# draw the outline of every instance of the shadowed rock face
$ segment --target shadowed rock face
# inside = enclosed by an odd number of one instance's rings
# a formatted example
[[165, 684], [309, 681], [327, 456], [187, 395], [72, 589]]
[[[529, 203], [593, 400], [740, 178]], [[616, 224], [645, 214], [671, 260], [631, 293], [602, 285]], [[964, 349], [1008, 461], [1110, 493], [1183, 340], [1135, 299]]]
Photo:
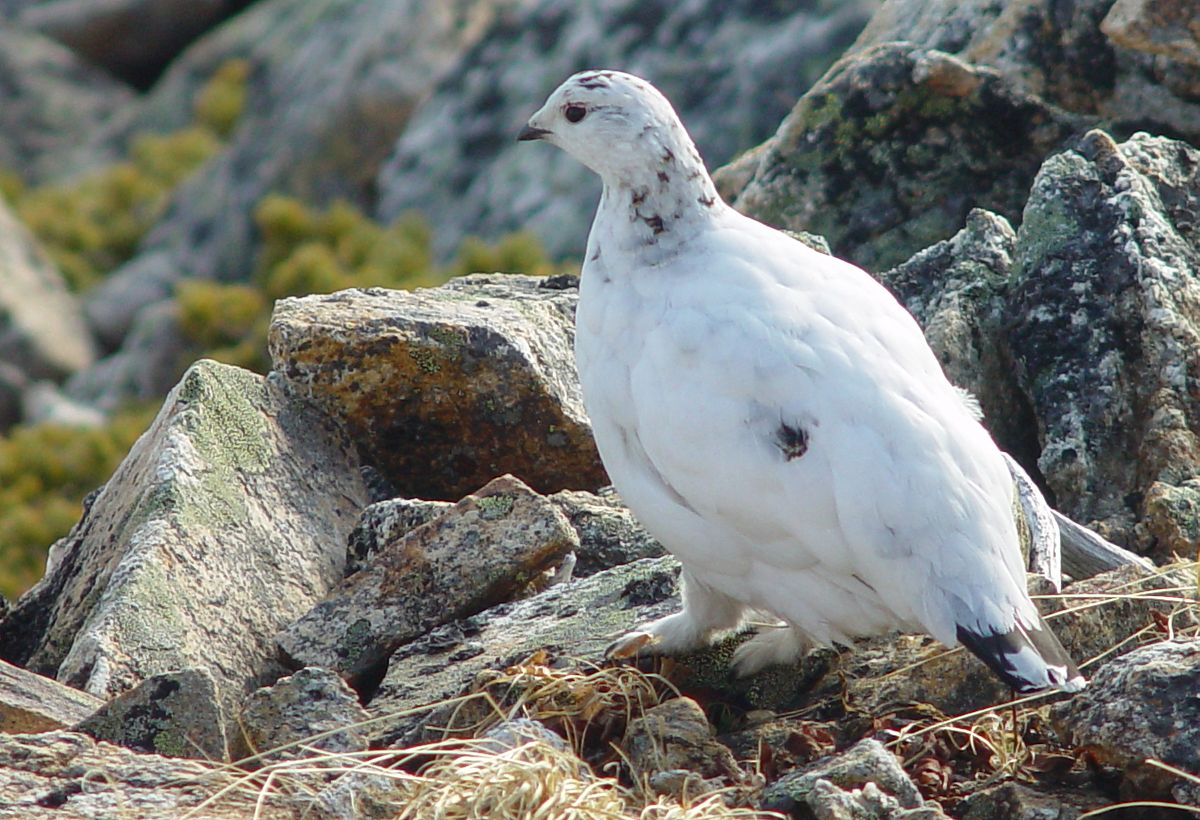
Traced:
[[496, 275], [463, 277], [442, 288], [411, 292], [370, 290], [279, 301], [269, 332], [273, 366], [295, 393], [310, 398], [349, 429], [365, 459], [380, 469], [399, 495], [429, 499], [457, 500], [501, 473], [512, 473], [540, 492], [597, 488], [608, 483], [592, 439], [571, 355], [576, 287], [561, 288], [558, 280]]
[[1008, 314], [1013, 318], [1007, 338], [1038, 421], [1043, 448], [1038, 463], [1058, 506], [1078, 521], [1091, 521], [1106, 538], [1164, 558], [1176, 551], [1193, 555], [1200, 528], [1200, 355], [1200, 152], [1182, 143], [1140, 134], [1118, 146], [1106, 133], [1094, 131], [1045, 163], [1033, 186], [1018, 236]]

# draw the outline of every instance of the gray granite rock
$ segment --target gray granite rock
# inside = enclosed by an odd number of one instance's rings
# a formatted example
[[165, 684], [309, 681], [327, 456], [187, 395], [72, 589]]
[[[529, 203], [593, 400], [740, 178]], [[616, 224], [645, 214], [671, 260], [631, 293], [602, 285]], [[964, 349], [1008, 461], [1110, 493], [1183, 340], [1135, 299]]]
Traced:
[[321, 599], [341, 578], [346, 538], [366, 498], [351, 447], [332, 423], [263, 378], [236, 368], [201, 360], [186, 373], [155, 420], [111, 478], [88, 505], [83, 518], [56, 548], [49, 573], [18, 601], [0, 629], [0, 656], [100, 696], [111, 697], [158, 673], [197, 667], [211, 671], [226, 704], [278, 675], [274, 634]]
[[1026, 0], [1020, 3], [999, 3], [983, 0], [949, 3], [938, 0], [888, 0], [863, 31], [853, 50], [899, 40], [952, 53], [971, 63], [995, 68], [1008, 78], [1055, 105], [1074, 112], [1097, 115], [1109, 127], [1127, 135], [1131, 127], [1166, 135], [1180, 135], [1195, 143], [1200, 136], [1200, 99], [1198, 95], [1196, 9], [1191, 0], [1078, 0], [1066, 6], [1052, 0]]
[[[738, 209], [773, 226], [815, 232], [827, 238], [835, 254], [876, 272], [897, 265], [919, 251], [956, 234], [973, 208], [985, 208], [1013, 221], [1019, 217], [1031, 183], [1044, 157], [1085, 122], [1049, 105], [995, 71], [970, 65], [946, 53], [890, 42], [844, 57], [800, 99], [767, 143], [717, 175], [719, 184]], [[745, 181], [740, 188], [730, 183], [730, 177]]]
[[398, 646], [440, 626], [508, 600], [579, 543], [563, 514], [513, 476], [502, 476], [466, 498], [435, 519], [383, 546], [363, 569], [346, 579], [335, 591], [277, 636], [277, 645], [292, 664], [330, 668], [357, 682], [381, 665]]
[[665, 784], [663, 775], [678, 772], [684, 773], [683, 783], [688, 781], [688, 775], [694, 775], [697, 785], [686, 793], [694, 795], [742, 781], [745, 777], [729, 749], [713, 738], [713, 731], [700, 705], [690, 698], [679, 696], [651, 708], [629, 722], [621, 743], [625, 761], [635, 782], [649, 782], [653, 788], [657, 783]]
[[509, 7], [418, 108], [378, 177], [379, 214], [386, 221], [413, 207], [429, 215], [438, 227], [439, 249], [444, 253], [468, 232], [492, 236], [520, 228], [532, 229], [555, 255], [581, 255], [600, 187], [593, 175], [561, 153], [515, 145], [515, 134], [546, 96], [571, 73], [588, 68], [619, 68], [646, 76], [674, 102], [707, 161], [714, 167], [770, 135], [790, 106], [851, 42], [878, 4], [875, 0], [822, 1], [807, 3], [768, 3], [703, 0], [685, 3], [627, 0], [582, 5], [566, 0], [538, 0]]
[[18, 174], [27, 181], [43, 181], [62, 173], [67, 156], [81, 169], [94, 167], [95, 155], [91, 152], [75, 153], [100, 126], [103, 121], [132, 102], [133, 94], [128, 88], [85, 62], [65, 47], [46, 38], [5, 24], [0, 27], [0, 168]]
[[311, 756], [311, 748], [340, 754], [360, 752], [367, 749], [366, 729], [358, 725], [370, 717], [359, 703], [356, 693], [332, 670], [307, 666], [269, 686], [258, 689], [247, 698], [231, 731], [230, 754], [235, 761], [257, 756], [249, 765]]
[[[924, 801], [916, 786], [901, 767], [897, 757], [876, 740], [866, 738], [843, 753], [818, 761], [771, 784], [763, 791], [762, 808], [790, 811], [804, 805], [819, 818], [822, 805], [845, 802], [837, 793], [875, 786], [867, 800], [891, 812], [900, 809], [916, 809], [923, 806]], [[854, 815], [831, 813], [824, 816], [835, 818]], [[889, 812], [884, 817], [898, 816]]]
[[599, 487], [608, 483], [592, 439], [571, 352], [576, 288], [562, 286], [560, 280], [496, 274], [464, 276], [438, 288], [408, 292], [374, 289], [279, 300], [268, 333], [273, 367], [295, 393], [311, 399], [346, 426], [359, 447], [401, 496], [455, 501], [500, 474], [513, 473], [541, 493]]
[[1146, 761], [1155, 760], [1188, 772], [1200, 771], [1200, 676], [1200, 639], [1146, 645], [1110, 662], [1094, 676], [1087, 690], [1053, 708], [1050, 719], [1069, 743], [1086, 748], [1094, 761], [1123, 770], [1122, 793], [1142, 798], [1169, 797], [1173, 792], [1196, 806], [1192, 783]]
[[602, 664], [604, 650], [613, 638], [646, 621], [666, 615], [678, 607], [677, 586], [678, 564], [670, 558], [640, 560], [569, 584], [557, 585], [529, 598], [499, 606], [435, 630], [399, 648], [390, 658], [387, 673], [367, 708], [374, 718], [397, 715], [372, 726], [372, 745], [410, 744], [442, 734], [425, 728], [453, 724], [454, 708], [437, 707], [413, 713], [409, 710], [454, 698], [470, 690], [481, 671], [506, 668], [540, 651], [565, 654], [576, 662]]
[[105, 704], [103, 700], [63, 685], [51, 679], [0, 661], [0, 733], [34, 733], [66, 728], [87, 717]]
[[1037, 463], [1058, 508], [1111, 540], [1164, 560], [1174, 552], [1191, 554], [1200, 535], [1200, 434], [1200, 406], [1193, 363], [1200, 360], [1200, 214], [1200, 152], [1180, 142], [1139, 134], [1119, 146], [1102, 131], [1093, 131], [1045, 163], [1035, 180], [1018, 234], [1009, 302], [1008, 344], [1017, 363], [1021, 385], [1036, 415], [1042, 450]]
[[[61, 379], [90, 365], [95, 357], [94, 344], [76, 297], [67, 290], [60, 274], [30, 233], [0, 197], [0, 360], [14, 366], [31, 378]], [[0, 99], [0, 117], [4, 116], [4, 103]]]
[[198, 761], [139, 753], [74, 732], [58, 731], [35, 734], [0, 734], [0, 819], [15, 820], [43, 817], [65, 820], [105, 820], [116, 817], [136, 817], [151, 820], [186, 817], [191, 813], [215, 820], [242, 820], [256, 815], [267, 820], [295, 820], [302, 807], [289, 797], [267, 794], [264, 805], [259, 805], [261, 795], [237, 788], [238, 776]]
[[228, 759], [225, 718], [213, 676], [207, 669], [196, 668], [152, 675], [131, 689], [119, 695], [73, 727], [74, 731], [85, 733], [97, 739], [138, 751], [168, 756], [223, 762]]
[[987, 788], [969, 795], [959, 806], [958, 813], [965, 820], [1074, 820], [1086, 812], [1113, 804], [1111, 799], [1097, 792], [1085, 789], [1055, 788], [1036, 787], [1011, 781]]

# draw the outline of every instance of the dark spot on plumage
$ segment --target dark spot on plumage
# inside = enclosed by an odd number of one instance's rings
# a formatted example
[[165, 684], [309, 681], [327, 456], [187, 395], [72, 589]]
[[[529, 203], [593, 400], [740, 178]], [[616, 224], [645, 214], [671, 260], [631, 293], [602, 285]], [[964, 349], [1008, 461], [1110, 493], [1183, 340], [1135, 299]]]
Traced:
[[654, 234], [657, 235], [665, 231], [664, 223], [661, 217], [657, 215], [647, 217], [642, 217], [646, 224], [652, 228]]
[[592, 89], [608, 87], [612, 74], [609, 72], [599, 72], [590, 74], [578, 78], [578, 84], [582, 87], [588, 89]]
[[643, 203], [648, 195], [648, 191], [645, 189], [637, 189], [632, 194], [631, 200], [633, 205], [635, 208]]
[[856, 573], [852, 573], [851, 576], [860, 583], [868, 589], [872, 591], [877, 593], [877, 591], [872, 585], [867, 582]]
[[657, 176], [660, 181], [664, 183], [669, 183], [670, 179], [669, 175], [663, 171], [658, 171]]
[[601, 250], [598, 246], [590, 257], [590, 261], [598, 261], [601, 255]]
[[709, 195], [699, 196], [697, 201], [701, 204], [706, 207], [710, 207], [714, 206], [715, 202], [715, 197]]
[[687, 177], [689, 181], [695, 180], [701, 178], [703, 175], [701, 171], [697, 169], [693, 169], [693, 170], [689, 172]]
[[786, 461], [790, 461], [801, 457], [807, 452], [809, 435], [804, 428], [782, 423], [776, 432], [776, 444], [784, 456]]
[[673, 153], [670, 148], [665, 148], [662, 157], [662, 161], [665, 163], [672, 163], [675, 161], [675, 157]]

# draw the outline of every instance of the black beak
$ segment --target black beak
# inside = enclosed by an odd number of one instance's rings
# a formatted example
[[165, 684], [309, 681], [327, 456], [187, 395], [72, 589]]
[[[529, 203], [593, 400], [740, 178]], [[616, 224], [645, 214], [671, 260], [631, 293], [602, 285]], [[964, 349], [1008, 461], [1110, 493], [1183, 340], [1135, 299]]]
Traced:
[[522, 128], [517, 137], [517, 141], [527, 141], [539, 139], [551, 133], [549, 130], [535, 127], [527, 124]]

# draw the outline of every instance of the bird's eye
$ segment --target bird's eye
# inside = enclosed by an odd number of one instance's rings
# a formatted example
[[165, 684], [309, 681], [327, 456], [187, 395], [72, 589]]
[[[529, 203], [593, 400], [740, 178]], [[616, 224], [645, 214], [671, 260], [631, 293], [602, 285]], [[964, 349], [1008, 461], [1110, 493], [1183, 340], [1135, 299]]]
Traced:
[[571, 104], [566, 106], [564, 113], [565, 118], [571, 123], [578, 123], [585, 117], [587, 110], [583, 105]]

